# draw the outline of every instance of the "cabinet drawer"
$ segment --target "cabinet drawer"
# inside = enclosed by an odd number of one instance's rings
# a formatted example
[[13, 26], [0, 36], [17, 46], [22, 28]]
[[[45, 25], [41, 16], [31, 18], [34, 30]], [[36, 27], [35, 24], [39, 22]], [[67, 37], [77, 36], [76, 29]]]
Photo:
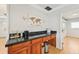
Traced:
[[57, 36], [54, 34], [53, 34], [51, 35], [51, 39], [53, 39]]
[[27, 42], [25, 42], [13, 45], [8, 48], [9, 50], [13, 52], [20, 49], [24, 47], [32, 45], [31, 44], [31, 42], [29, 41]]
[[32, 48], [28, 47], [25, 47], [15, 52], [14, 54], [30, 54], [31, 51], [29, 50]]
[[21, 48], [23, 49], [20, 49], [14, 52], [11, 51], [10, 53], [15, 54], [26, 54], [26, 48]]
[[23, 48], [24, 47], [29, 46], [31, 46], [31, 41], [26, 42], [22, 43]]
[[50, 36], [46, 36], [48, 37], [43, 37], [43, 42], [50, 40]]
[[32, 40], [32, 44], [38, 43], [42, 43], [42, 38], [36, 38], [38, 39]]

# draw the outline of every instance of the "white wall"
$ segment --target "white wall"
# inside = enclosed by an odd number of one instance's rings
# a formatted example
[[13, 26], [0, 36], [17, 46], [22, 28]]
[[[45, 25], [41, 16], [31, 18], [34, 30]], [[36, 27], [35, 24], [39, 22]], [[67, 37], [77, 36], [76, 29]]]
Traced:
[[79, 22], [79, 18], [75, 18], [73, 19], [69, 19], [67, 22], [67, 26], [68, 36], [77, 37], [79, 38], [79, 28], [71, 28], [71, 23], [74, 22]]
[[[43, 13], [36, 9], [28, 5], [10, 5], [10, 32], [21, 32], [25, 30], [34, 31], [45, 30], [46, 29], [48, 25], [47, 26], [48, 23], [46, 18], [44, 14], [43, 16]], [[29, 14], [29, 17], [36, 16], [41, 18], [43, 22], [44, 23], [40, 25], [42, 26], [36, 26], [30, 25], [28, 21], [30, 19], [26, 19], [28, 20], [26, 21], [23, 20], [23, 16], [27, 17]]]
[[47, 21], [49, 21], [49, 25], [52, 30], [57, 31], [56, 40], [56, 47], [60, 49], [62, 49], [62, 45], [61, 44], [62, 40], [60, 39], [62, 39], [61, 35], [63, 35], [59, 32], [61, 32], [60, 26], [61, 28], [61, 23], [60, 25], [62, 18], [61, 17], [61, 13], [57, 12], [55, 12], [47, 15], [49, 20]]
[[[53, 30], [57, 31], [57, 42], [56, 45], [57, 43], [57, 48], [60, 48], [60, 41], [62, 41], [58, 39], [60, 39], [59, 36], [59, 29], [60, 25], [59, 24], [60, 14], [58, 13], [52, 14], [54, 13], [48, 14], [44, 14], [40, 11], [35, 8], [32, 7], [28, 5], [10, 5], [9, 9], [10, 7], [10, 33], [15, 32], [21, 32], [25, 30], [34, 31], [36, 31], [41, 30], [39, 31], [44, 30], [47, 28], [51, 29], [49, 30]], [[32, 26], [27, 23], [29, 22], [25, 22], [22, 18], [23, 16], [27, 16], [28, 12], [29, 14], [29, 16], [37, 16], [42, 18], [43, 24], [40, 26], [33, 26], [32, 24]]]
[[0, 7], [0, 37], [5, 37], [6, 39], [5, 38], [6, 42], [8, 39], [9, 34], [8, 36], [9, 33], [8, 32], [9, 30], [8, 26], [9, 22], [8, 15], [8, 5], [4, 4], [1, 4]]
[[67, 35], [67, 20], [62, 19], [62, 31], [63, 37], [64, 39]]

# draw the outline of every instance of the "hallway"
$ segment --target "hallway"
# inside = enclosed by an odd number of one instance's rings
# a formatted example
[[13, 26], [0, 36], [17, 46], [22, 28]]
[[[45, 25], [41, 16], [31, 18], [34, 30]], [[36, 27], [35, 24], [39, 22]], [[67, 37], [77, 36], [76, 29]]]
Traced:
[[54, 47], [50, 46], [48, 47], [50, 48], [49, 51], [50, 54], [78, 54], [79, 52], [79, 39], [78, 38], [68, 37], [64, 40], [63, 49], [64, 50], [60, 50]]

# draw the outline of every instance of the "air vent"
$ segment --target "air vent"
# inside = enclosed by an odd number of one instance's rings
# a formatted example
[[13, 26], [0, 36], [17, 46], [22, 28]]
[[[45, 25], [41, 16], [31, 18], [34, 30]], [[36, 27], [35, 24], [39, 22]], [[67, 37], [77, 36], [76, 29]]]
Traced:
[[48, 11], [52, 10], [52, 8], [48, 6], [44, 8]]

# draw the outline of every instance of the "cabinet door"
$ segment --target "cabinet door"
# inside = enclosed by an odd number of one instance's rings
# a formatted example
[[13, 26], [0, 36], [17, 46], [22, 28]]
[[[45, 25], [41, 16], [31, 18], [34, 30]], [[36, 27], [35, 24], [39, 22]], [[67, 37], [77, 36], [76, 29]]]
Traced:
[[23, 48], [15, 52], [17, 54], [26, 54], [26, 48]]
[[41, 44], [36, 44], [32, 46], [32, 54], [41, 54], [42, 52], [41, 48], [42, 50], [42, 48]]
[[29, 41], [27, 42], [25, 42], [13, 45], [9, 47], [8, 48], [8, 53], [11, 54], [17, 54], [21, 53], [22, 54], [26, 53], [26, 54], [30, 53], [31, 46], [31, 42]]
[[14, 51], [14, 54], [30, 54], [31, 52], [31, 51], [30, 47], [26, 47], [24, 48], [23, 48], [19, 50], [18, 49], [15, 53]]
[[49, 44], [51, 44], [51, 45], [56, 47], [56, 37], [52, 38], [50, 41], [49, 39]]
[[28, 47], [26, 50], [26, 54], [31, 54], [31, 47]]
[[41, 54], [42, 53], [41, 48], [42, 50], [42, 44], [41, 46], [42, 42], [42, 38], [38, 38], [34, 40], [32, 40], [32, 54]]

